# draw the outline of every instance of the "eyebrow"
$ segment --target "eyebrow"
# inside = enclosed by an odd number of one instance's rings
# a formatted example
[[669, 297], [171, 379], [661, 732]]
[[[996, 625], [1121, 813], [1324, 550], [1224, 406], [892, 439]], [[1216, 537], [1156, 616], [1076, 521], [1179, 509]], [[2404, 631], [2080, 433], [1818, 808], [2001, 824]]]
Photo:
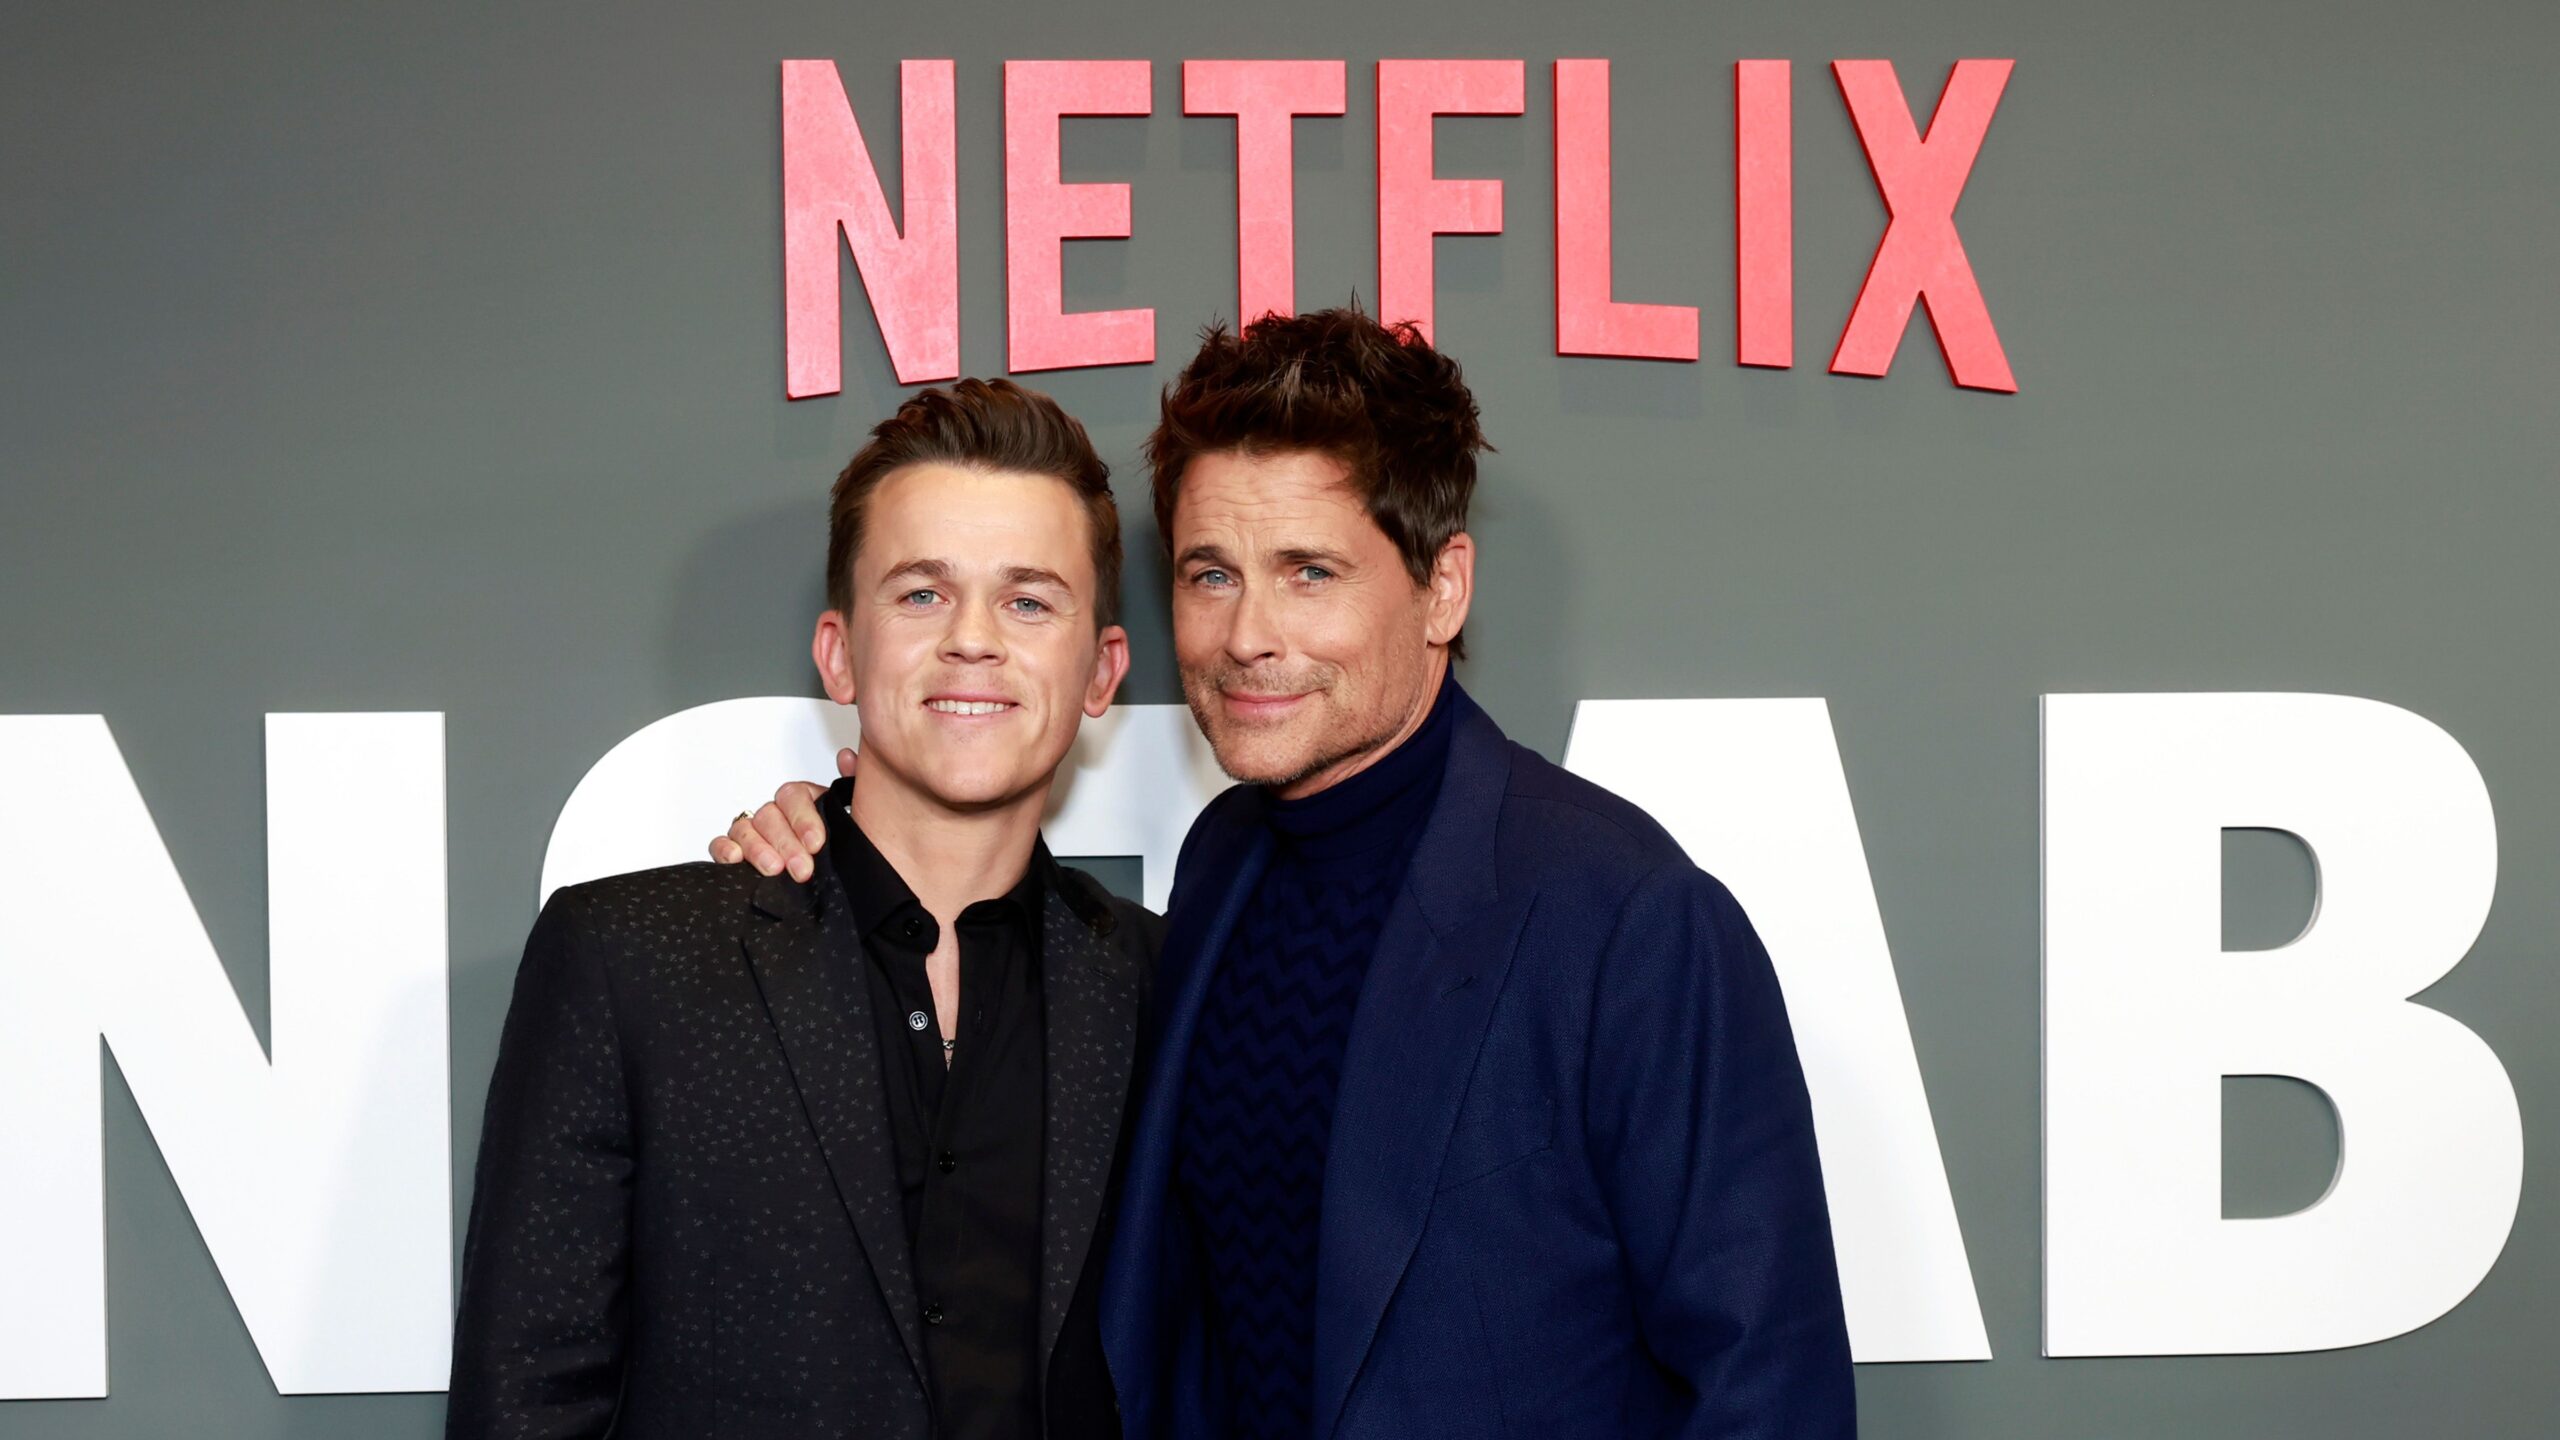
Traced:
[[[1273, 554], [1282, 565], [1322, 564], [1337, 569], [1348, 569], [1351, 564], [1350, 558], [1342, 553], [1318, 547], [1300, 545], [1283, 547]], [[1177, 568], [1197, 562], [1231, 567], [1236, 564], [1222, 547], [1214, 544], [1200, 544], [1185, 550], [1176, 560]]]
[[1002, 574], [1003, 581], [1008, 584], [1023, 585], [1047, 585], [1063, 590], [1071, 590], [1069, 583], [1059, 574], [1049, 569], [1033, 566], [1014, 565], [1006, 567]]
[[1319, 548], [1291, 547], [1278, 552], [1281, 560], [1288, 565], [1322, 564], [1337, 569], [1349, 568], [1349, 558], [1339, 553]]
[[885, 573], [881, 583], [885, 584], [910, 577], [918, 577], [945, 583], [951, 582], [954, 570], [949, 562], [938, 558], [917, 557], [905, 560]]
[[[956, 569], [949, 561], [940, 558], [918, 557], [906, 560], [885, 574], [881, 583], [887, 585], [915, 577], [945, 584], [955, 583]], [[1059, 573], [1044, 567], [1017, 564], [1004, 567], [1000, 574], [1001, 582], [1008, 585], [1041, 585], [1071, 591], [1073, 587]]]

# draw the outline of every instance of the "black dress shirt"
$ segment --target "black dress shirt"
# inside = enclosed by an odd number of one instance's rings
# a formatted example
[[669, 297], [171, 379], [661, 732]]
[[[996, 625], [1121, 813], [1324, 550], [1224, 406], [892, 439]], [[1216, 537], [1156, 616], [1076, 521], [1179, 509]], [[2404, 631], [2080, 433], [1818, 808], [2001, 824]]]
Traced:
[[939, 924], [849, 814], [850, 780], [838, 782], [826, 799], [827, 844], [851, 901], [866, 960], [865, 976], [879, 1033], [888, 1117], [922, 1317], [935, 1433], [944, 1440], [1023, 1440], [1040, 1435], [1039, 1328], [1043, 1151], [1044, 1021], [1040, 992], [1041, 914], [1053, 861], [1042, 844], [1010, 892], [970, 904], [959, 915], [959, 1006], [948, 1068], [925, 962], [939, 941]]

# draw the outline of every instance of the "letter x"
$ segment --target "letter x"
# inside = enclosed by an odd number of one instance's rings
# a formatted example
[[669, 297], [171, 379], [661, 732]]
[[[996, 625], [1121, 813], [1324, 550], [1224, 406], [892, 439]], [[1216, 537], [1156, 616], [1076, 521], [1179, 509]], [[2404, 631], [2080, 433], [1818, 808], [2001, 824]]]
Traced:
[[1830, 365], [1832, 373], [1882, 377], [1888, 371], [1916, 300], [1922, 299], [1957, 386], [2014, 393], [2017, 388], [1952, 218], [2013, 64], [2012, 60], [1962, 60], [1954, 66], [1924, 140], [1918, 133], [1891, 61], [1835, 60], [1835, 75], [1891, 218]]

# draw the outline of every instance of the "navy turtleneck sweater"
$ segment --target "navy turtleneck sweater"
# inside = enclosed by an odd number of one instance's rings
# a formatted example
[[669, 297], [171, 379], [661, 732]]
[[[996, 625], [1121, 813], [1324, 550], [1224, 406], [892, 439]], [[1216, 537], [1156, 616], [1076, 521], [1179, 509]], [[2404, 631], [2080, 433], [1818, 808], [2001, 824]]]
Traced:
[[1272, 855], [1220, 958], [1190, 1051], [1178, 1126], [1175, 1174], [1204, 1283], [1211, 1360], [1227, 1436], [1303, 1438], [1310, 1426], [1312, 1329], [1324, 1168], [1343, 1055], [1371, 955], [1440, 786], [1452, 729], [1449, 677], [1422, 726], [1396, 749], [1342, 783], [1295, 801], [1264, 797]]

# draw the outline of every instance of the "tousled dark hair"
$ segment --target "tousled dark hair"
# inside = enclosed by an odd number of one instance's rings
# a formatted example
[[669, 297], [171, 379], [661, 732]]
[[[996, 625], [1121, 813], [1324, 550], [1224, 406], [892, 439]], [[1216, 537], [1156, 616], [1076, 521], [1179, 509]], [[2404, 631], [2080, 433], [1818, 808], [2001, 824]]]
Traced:
[[[1384, 325], [1353, 305], [1295, 316], [1267, 315], [1236, 333], [1217, 323], [1204, 330], [1199, 351], [1162, 397], [1159, 423], [1146, 442], [1156, 525], [1168, 548], [1185, 469], [1200, 454], [1231, 450], [1252, 456], [1310, 450], [1338, 460], [1371, 519], [1394, 542], [1416, 584], [1426, 584], [1442, 548], [1466, 527], [1479, 453], [1488, 451], [1474, 401], [1454, 360], [1433, 348], [1412, 322]], [[1462, 636], [1451, 651], [1463, 657]]]
[[853, 563], [862, 543], [868, 499], [889, 474], [912, 463], [942, 463], [982, 470], [1025, 473], [1058, 479], [1073, 489], [1087, 516], [1096, 582], [1095, 609], [1098, 627], [1117, 623], [1123, 550], [1118, 513], [1105, 466], [1082, 425], [1048, 396], [1005, 379], [968, 379], [920, 390], [877, 426], [835, 481], [831, 497], [827, 576], [827, 604], [840, 612], [850, 608]]

